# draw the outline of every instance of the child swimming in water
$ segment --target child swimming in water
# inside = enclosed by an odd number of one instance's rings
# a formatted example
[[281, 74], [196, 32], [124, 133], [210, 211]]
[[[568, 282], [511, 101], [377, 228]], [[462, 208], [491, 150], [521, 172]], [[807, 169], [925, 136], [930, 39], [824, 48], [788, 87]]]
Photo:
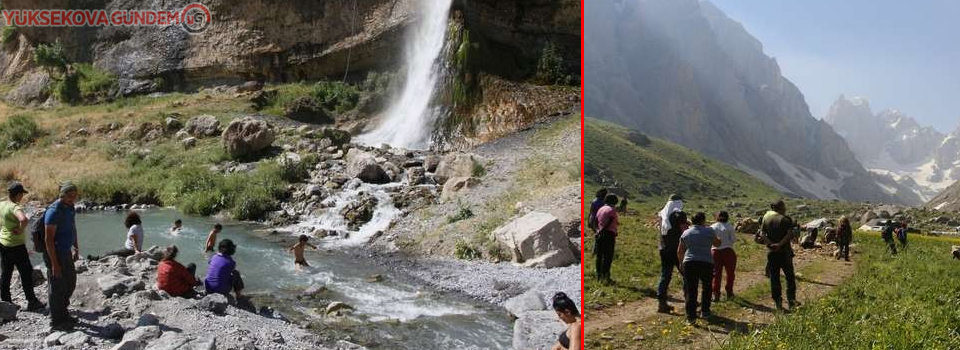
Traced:
[[176, 235], [180, 234], [180, 232], [182, 228], [182, 220], [178, 219], [177, 219], [169, 230], [169, 234]]
[[222, 224], [216, 223], [213, 228], [209, 234], [205, 246], [205, 252], [213, 252], [215, 246], [217, 242], [217, 235], [221, 232], [222, 228]]
[[317, 247], [309, 243], [308, 244], [309, 237], [306, 235], [301, 235], [297, 244], [289, 248], [288, 251], [293, 251], [295, 258], [295, 264], [299, 270], [300, 267], [308, 267], [310, 266], [305, 259], [303, 254], [307, 246], [319, 251]]

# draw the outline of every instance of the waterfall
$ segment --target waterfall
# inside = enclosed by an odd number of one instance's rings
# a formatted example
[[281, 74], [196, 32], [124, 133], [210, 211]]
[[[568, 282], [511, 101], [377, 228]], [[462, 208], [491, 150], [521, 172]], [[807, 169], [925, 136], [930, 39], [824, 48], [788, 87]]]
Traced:
[[379, 126], [374, 130], [358, 138], [363, 143], [376, 146], [385, 143], [398, 147], [410, 149], [428, 149], [433, 125], [442, 112], [441, 108], [431, 105], [441, 74], [442, 62], [440, 58], [446, 40], [447, 26], [452, 0], [421, 0], [420, 18], [407, 34], [404, 55], [405, 61], [404, 84], [401, 94], [394, 99], [384, 115]]

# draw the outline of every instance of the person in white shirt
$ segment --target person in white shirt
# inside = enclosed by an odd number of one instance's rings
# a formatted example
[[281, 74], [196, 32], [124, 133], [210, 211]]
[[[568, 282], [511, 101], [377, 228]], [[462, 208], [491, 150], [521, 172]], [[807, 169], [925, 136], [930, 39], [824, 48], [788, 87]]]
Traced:
[[716, 217], [716, 222], [711, 226], [717, 234], [721, 242], [720, 245], [712, 248], [712, 252], [714, 263], [712, 286], [714, 301], [719, 301], [720, 297], [722, 276], [725, 269], [727, 275], [725, 289], [728, 300], [732, 299], [734, 295], [733, 290], [737, 257], [734, 248], [737, 239], [735, 229], [729, 222], [729, 214], [725, 211], [720, 211]]

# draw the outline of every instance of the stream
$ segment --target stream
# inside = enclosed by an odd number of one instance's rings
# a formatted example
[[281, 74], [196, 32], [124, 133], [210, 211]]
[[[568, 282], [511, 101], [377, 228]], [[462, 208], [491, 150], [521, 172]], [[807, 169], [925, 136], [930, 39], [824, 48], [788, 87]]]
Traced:
[[[267, 294], [274, 300], [281, 300], [284, 305], [273, 305], [280, 309], [293, 309], [314, 321], [324, 323], [324, 328], [342, 331], [372, 349], [510, 349], [512, 338], [512, 322], [502, 309], [464, 298], [437, 293], [410, 278], [392, 273], [365, 258], [366, 254], [359, 249], [310, 241], [320, 247], [320, 251], [308, 250], [305, 257], [312, 266], [299, 272], [294, 266], [292, 254], [286, 251], [290, 235], [270, 235], [265, 228], [250, 224], [183, 215], [173, 209], [152, 209], [140, 212], [145, 231], [144, 248], [174, 244], [180, 248], [179, 261], [185, 264], [192, 262], [198, 265], [198, 278], [205, 275], [208, 256], [202, 250], [203, 243], [214, 223], [220, 222], [224, 227], [217, 240], [232, 239], [238, 247], [235, 259], [247, 285], [244, 294]], [[124, 241], [123, 212], [94, 211], [78, 214], [77, 223], [82, 253], [96, 255], [120, 247]], [[356, 318], [339, 319], [321, 316], [314, 309], [320, 306], [298, 301], [297, 295], [313, 284], [323, 284], [330, 290], [323, 297], [349, 304], [355, 308]], [[183, 228], [178, 236], [167, 232], [175, 219], [183, 219]], [[378, 274], [384, 277], [382, 282], [372, 282], [369, 277]]]

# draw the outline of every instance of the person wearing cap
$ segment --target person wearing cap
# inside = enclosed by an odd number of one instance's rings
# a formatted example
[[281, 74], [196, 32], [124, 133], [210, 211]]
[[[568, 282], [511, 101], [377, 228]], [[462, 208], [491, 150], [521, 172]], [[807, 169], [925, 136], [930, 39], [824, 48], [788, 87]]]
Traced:
[[78, 322], [77, 318], [69, 315], [68, 308], [70, 304], [70, 300], [76, 288], [77, 277], [74, 263], [79, 257], [79, 249], [75, 219], [75, 211], [74, 206], [79, 196], [79, 192], [76, 186], [70, 183], [65, 183], [60, 186], [60, 198], [48, 207], [44, 216], [45, 232], [45, 251], [44, 258], [48, 273], [48, 298], [52, 328], [59, 330], [66, 330], [71, 328]]
[[204, 281], [205, 291], [209, 294], [216, 293], [226, 295], [233, 291], [238, 299], [242, 297], [241, 292], [244, 286], [240, 273], [236, 268], [236, 263], [232, 257], [236, 251], [236, 245], [229, 239], [224, 239], [218, 245], [218, 252], [210, 259], [206, 277]]
[[33, 287], [33, 265], [29, 258], [28, 251], [25, 244], [25, 240], [28, 218], [19, 204], [27, 193], [23, 185], [17, 182], [12, 182], [8, 188], [9, 200], [0, 202], [0, 300], [12, 303], [11, 292], [11, 282], [14, 269], [18, 270], [25, 298], [28, 302], [27, 311], [37, 311], [42, 309], [46, 306], [36, 297]]

